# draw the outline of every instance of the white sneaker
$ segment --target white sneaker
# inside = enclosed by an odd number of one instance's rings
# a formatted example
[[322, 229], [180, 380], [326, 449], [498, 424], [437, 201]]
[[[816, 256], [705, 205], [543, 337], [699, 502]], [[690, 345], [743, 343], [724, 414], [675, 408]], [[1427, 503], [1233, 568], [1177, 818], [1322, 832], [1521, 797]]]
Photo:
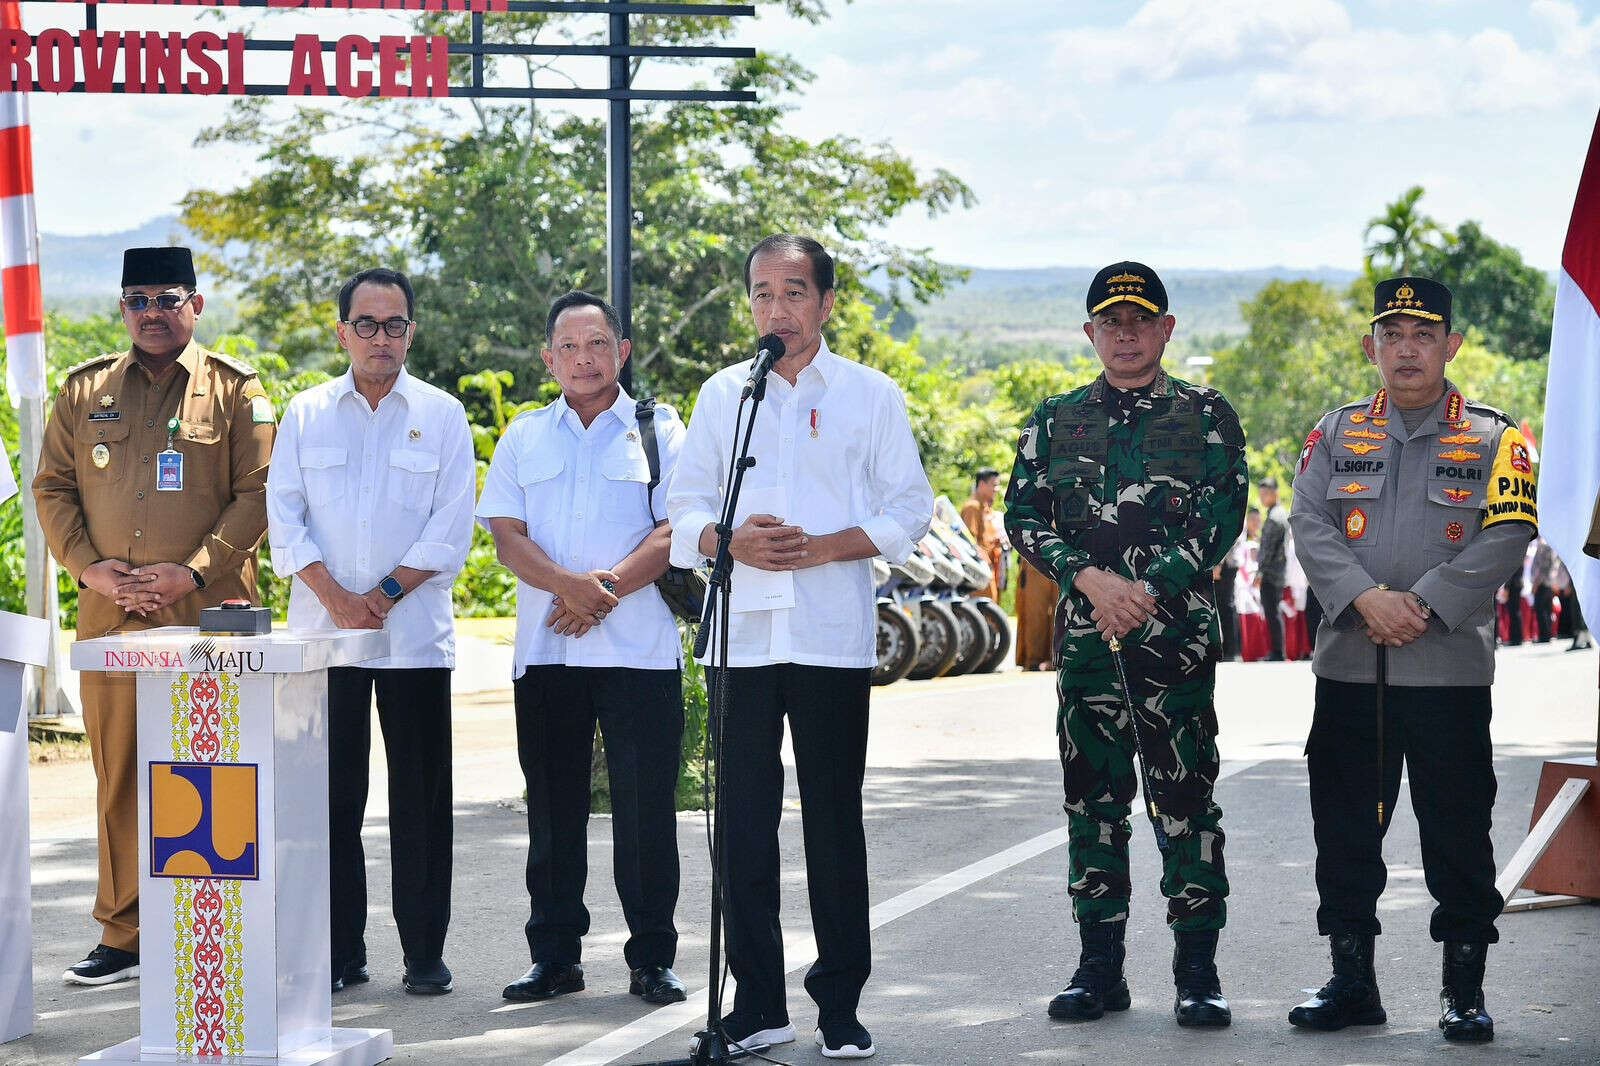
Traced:
[[873, 1056], [876, 1050], [868, 1031], [852, 1018], [846, 1023], [829, 1024], [830, 1033], [826, 1034], [821, 1026], [815, 1031], [815, 1040], [824, 1058], [843, 1059], [865, 1059]]

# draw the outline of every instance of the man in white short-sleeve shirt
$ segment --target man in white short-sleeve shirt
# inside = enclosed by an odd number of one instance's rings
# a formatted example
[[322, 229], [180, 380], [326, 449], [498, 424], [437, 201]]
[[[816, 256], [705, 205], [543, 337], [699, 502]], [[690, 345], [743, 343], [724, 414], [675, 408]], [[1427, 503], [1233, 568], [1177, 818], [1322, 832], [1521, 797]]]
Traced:
[[294, 396], [282, 416], [268, 479], [267, 504], [272, 561], [278, 574], [294, 574], [288, 617], [291, 630], [381, 628], [389, 634], [388, 657], [328, 671], [329, 724], [330, 938], [333, 989], [366, 981], [366, 874], [361, 834], [367, 796], [373, 690], [388, 764], [393, 910], [404, 954], [403, 988], [416, 995], [450, 992], [453, 978], [442, 957], [450, 915], [452, 812], [450, 673], [455, 666], [452, 586], [470, 547], [476, 466], [464, 407], [456, 398], [407, 374], [404, 365], [415, 330], [413, 290], [405, 275], [378, 267], [356, 274], [339, 292], [338, 339], [352, 360], [347, 374]]
[[[821, 334], [834, 303], [834, 261], [816, 240], [784, 234], [762, 240], [746, 259], [745, 278], [756, 331], [780, 337], [786, 353], [773, 367], [750, 441], [756, 464], [747, 471], [730, 551], [735, 562], [727, 669], [715, 670], [715, 684], [729, 683], [729, 713], [722, 725], [721, 794], [728, 961], [738, 986], [732, 1011], [722, 1021], [729, 1042], [748, 1048], [794, 1040], [786, 1005], [779, 900], [778, 828], [783, 788], [782, 735], [788, 718], [801, 797], [810, 905], [819, 954], [804, 983], [819, 1007], [816, 1039], [826, 1058], [868, 1057], [873, 1040], [857, 1018], [858, 998], [871, 969], [866, 854], [861, 808], [871, 670], [876, 658], [876, 613], [870, 558], [904, 561], [929, 528], [934, 499], [911, 432], [901, 391], [886, 375], [830, 352]], [[719, 371], [701, 388], [668, 500], [675, 564], [688, 566], [712, 555], [742, 388], [752, 367], [748, 361]]]
[[[678, 936], [673, 921], [679, 886], [675, 801], [683, 722], [680, 680], [681, 646], [677, 624], [654, 583], [667, 569], [669, 540], [664, 497], [684, 435], [684, 426], [670, 406], [637, 404], [617, 382], [631, 348], [614, 309], [598, 296], [574, 291], [556, 300], [547, 319], [544, 362], [563, 389], [560, 400], [514, 419], [497, 446], [476, 515], [495, 538], [499, 559], [519, 578], [514, 690], [519, 756], [527, 787], [529, 838], [526, 881], [532, 907], [526, 930], [533, 966], [502, 991], [508, 1001], [541, 1000], [583, 989], [582, 939], [590, 927], [584, 900], [592, 741], [597, 721], [604, 739], [613, 809], [614, 875], [629, 932], [624, 948], [632, 993], [653, 1004], [683, 1001], [685, 987], [672, 970]], [[653, 438], [659, 473], [653, 480], [648, 450]]]

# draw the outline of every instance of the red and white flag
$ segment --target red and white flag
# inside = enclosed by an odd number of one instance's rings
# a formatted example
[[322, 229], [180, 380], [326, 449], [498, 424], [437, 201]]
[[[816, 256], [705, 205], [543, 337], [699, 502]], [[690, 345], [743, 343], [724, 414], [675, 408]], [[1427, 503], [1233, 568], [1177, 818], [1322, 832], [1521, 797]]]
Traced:
[[[0, 93], [0, 285], [3, 289], [4, 320], [6, 340], [6, 389], [14, 408], [24, 399], [36, 399], [45, 393], [45, 359], [42, 294], [38, 258], [38, 240], [33, 193], [33, 164], [27, 93]], [[20, 6], [16, 0], [0, 0], [0, 29], [21, 31]]]
[[1583, 551], [1600, 483], [1600, 122], [1598, 118], [1582, 173], [1562, 257], [1553, 324], [1548, 371], [1542, 460], [1539, 471], [1539, 504], [1541, 533], [1567, 565], [1586, 613], [1600, 619], [1600, 560], [1589, 558]]

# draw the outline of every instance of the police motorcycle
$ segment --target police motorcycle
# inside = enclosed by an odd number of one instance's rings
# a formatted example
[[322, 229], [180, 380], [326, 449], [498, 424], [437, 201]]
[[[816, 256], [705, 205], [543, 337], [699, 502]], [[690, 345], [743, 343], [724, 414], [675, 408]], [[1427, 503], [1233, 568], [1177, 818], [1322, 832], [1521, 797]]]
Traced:
[[880, 558], [872, 560], [877, 609], [877, 663], [872, 672], [872, 685], [888, 685], [907, 676], [917, 664], [922, 645], [922, 603], [924, 587], [934, 579], [934, 569], [928, 561], [914, 554], [902, 564], [891, 564]]
[[948, 592], [943, 596], [958, 624], [958, 655], [947, 672], [949, 676], [992, 672], [1003, 662], [1010, 649], [1012, 638], [1009, 622], [1002, 608], [988, 597], [977, 595], [988, 587], [993, 577], [991, 565], [974, 540], [953, 503], [941, 495], [936, 501], [929, 537], [960, 569], [960, 577], [950, 582]]

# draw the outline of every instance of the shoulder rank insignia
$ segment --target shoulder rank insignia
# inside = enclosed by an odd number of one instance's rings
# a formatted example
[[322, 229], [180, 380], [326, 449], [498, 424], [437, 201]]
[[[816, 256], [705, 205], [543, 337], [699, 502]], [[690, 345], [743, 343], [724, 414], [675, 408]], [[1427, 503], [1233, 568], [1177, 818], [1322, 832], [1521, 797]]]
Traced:
[[1470, 498], [1472, 494], [1471, 490], [1447, 488], [1443, 490], [1445, 495], [1451, 500], [1455, 502], [1462, 502]]
[[1348, 540], [1357, 540], [1363, 538], [1367, 527], [1367, 516], [1361, 508], [1357, 507], [1352, 509], [1346, 517], [1345, 524], [1345, 534]]
[[1453, 422], [1461, 419], [1463, 408], [1463, 399], [1459, 391], [1452, 390], [1446, 402], [1445, 420]]
[[1339, 487], [1339, 491], [1350, 495], [1369, 490], [1369, 486], [1353, 481]]
[[1358, 430], [1346, 430], [1343, 435], [1347, 437], [1377, 441], [1387, 440], [1389, 436], [1385, 432], [1362, 429]]
[[1450, 451], [1437, 453], [1439, 458], [1457, 463], [1461, 463], [1482, 458], [1482, 453], [1467, 450], [1457, 447]]
[[1454, 445], [1479, 444], [1483, 442], [1483, 437], [1471, 435], [1464, 433], [1457, 433], [1447, 436], [1443, 436], [1439, 438], [1441, 443]]
[[1365, 443], [1341, 443], [1341, 446], [1359, 456], [1365, 455], [1373, 451], [1379, 450], [1381, 446], [1377, 444]]
[[1380, 388], [1369, 405], [1367, 413], [1373, 417], [1380, 417], [1387, 414], [1387, 388]]

